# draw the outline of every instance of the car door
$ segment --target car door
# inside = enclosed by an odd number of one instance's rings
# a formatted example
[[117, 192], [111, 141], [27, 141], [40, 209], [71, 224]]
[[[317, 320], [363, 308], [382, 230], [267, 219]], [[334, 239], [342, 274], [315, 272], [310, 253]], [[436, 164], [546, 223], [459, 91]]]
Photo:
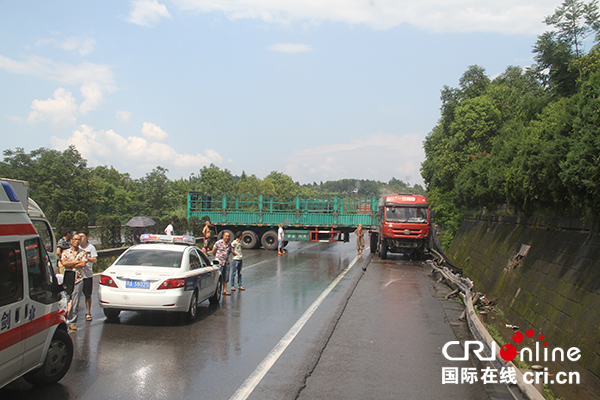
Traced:
[[208, 259], [202, 252], [199, 253], [202, 272], [201, 277], [202, 299], [206, 299], [210, 297], [214, 294], [216, 287], [216, 277], [215, 268], [213, 268]]
[[25, 301], [24, 296], [24, 275], [21, 245], [20, 241], [0, 243], [0, 388], [20, 375], [22, 368], [22, 363], [25, 344], [23, 337], [23, 326], [26, 321], [24, 310]]

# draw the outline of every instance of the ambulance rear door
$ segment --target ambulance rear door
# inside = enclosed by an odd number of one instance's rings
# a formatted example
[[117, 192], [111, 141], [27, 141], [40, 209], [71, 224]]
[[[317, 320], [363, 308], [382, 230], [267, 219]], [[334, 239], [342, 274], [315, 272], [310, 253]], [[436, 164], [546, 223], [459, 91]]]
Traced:
[[21, 244], [19, 240], [3, 241], [4, 237], [0, 234], [0, 388], [20, 375], [22, 368], [22, 363], [25, 344], [23, 337], [23, 326], [26, 322], [24, 311], [24, 275], [22, 257]]

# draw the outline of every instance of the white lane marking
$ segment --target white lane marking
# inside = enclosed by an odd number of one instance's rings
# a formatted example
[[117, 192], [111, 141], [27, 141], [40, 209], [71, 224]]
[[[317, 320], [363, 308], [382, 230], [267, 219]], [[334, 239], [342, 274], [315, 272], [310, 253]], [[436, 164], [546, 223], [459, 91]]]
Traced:
[[306, 323], [318, 308], [325, 298], [349, 271], [357, 261], [359, 257], [355, 257], [354, 259], [331, 283], [313, 303], [294, 325], [271, 351], [233, 395], [229, 400], [246, 400], [266, 374], [297, 335]]

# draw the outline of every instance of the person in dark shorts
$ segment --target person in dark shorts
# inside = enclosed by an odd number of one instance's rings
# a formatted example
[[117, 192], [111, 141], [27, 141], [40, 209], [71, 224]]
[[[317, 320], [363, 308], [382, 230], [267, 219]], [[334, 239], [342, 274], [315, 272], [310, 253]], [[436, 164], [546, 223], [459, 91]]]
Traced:
[[98, 255], [94, 246], [89, 243], [89, 234], [86, 230], [79, 232], [80, 240], [80, 249], [86, 252], [87, 256], [87, 262], [82, 271], [83, 275], [83, 293], [85, 298], [86, 310], [86, 321], [92, 321], [91, 310], [93, 281], [93, 264], [96, 263]]
[[208, 255], [210, 242], [211, 235], [210, 226], [210, 222], [211, 221], [207, 220], [202, 230], [203, 240], [203, 246], [202, 251], [206, 254], [204, 255]]

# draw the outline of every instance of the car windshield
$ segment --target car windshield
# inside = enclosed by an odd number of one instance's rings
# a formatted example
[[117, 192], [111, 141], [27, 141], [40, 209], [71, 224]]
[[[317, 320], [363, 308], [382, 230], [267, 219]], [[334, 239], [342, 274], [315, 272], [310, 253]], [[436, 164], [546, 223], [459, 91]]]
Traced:
[[151, 249], [139, 249], [135, 250], [131, 250], [125, 253], [114, 265], [150, 266], [157, 267], [180, 268], [181, 264], [183, 252], [178, 251], [174, 251]]
[[401, 207], [387, 206], [385, 214], [386, 222], [394, 222], [417, 223], [427, 223], [427, 218], [426, 209], [421, 207]]

